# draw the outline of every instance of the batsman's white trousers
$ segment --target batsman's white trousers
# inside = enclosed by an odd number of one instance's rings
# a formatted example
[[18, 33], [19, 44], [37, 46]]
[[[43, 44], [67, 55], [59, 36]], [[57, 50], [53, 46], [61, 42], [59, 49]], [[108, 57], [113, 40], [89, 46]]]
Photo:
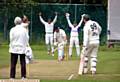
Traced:
[[70, 37], [70, 41], [69, 50], [69, 54], [71, 57], [72, 53], [72, 48], [74, 45], [75, 43], [77, 55], [78, 57], [80, 54], [80, 49], [78, 36], [74, 37]]
[[84, 65], [85, 69], [89, 68], [87, 67], [88, 65], [88, 60], [90, 60], [90, 70], [92, 71], [96, 71], [97, 60], [97, 56], [99, 45], [99, 43], [91, 43], [93, 44], [89, 44], [88, 48], [87, 46], [87, 52], [86, 50], [87, 53], [85, 55], [85, 64], [84, 62], [85, 67]]
[[46, 45], [48, 46], [48, 50], [50, 50], [49, 46], [48, 45], [52, 46], [51, 47], [52, 52], [54, 52], [53, 39], [53, 33], [46, 33], [45, 38]]
[[60, 46], [58, 46], [58, 59], [59, 61], [63, 59], [64, 53], [64, 44]]

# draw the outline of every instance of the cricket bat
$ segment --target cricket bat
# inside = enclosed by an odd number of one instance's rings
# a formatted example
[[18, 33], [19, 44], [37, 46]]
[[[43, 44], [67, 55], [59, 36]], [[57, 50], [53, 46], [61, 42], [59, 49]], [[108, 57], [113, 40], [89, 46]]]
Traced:
[[84, 53], [81, 53], [81, 56], [80, 61], [78, 74], [81, 75], [83, 74], [84, 66]]

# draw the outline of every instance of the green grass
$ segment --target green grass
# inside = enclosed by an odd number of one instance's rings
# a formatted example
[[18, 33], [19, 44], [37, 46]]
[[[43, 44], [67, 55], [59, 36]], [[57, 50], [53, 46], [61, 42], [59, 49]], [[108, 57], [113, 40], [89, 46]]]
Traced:
[[[98, 54], [98, 58], [97, 71], [97, 75], [95, 76], [91, 76], [90, 74], [81, 76], [79, 76], [73, 80], [71, 80], [68, 82], [120, 82], [120, 47], [118, 46], [117, 46], [114, 48], [108, 48], [105, 46], [100, 46]], [[57, 58], [57, 52], [56, 52], [54, 57], [50, 56], [47, 55], [46, 48], [44, 45], [32, 45], [33, 52], [35, 57], [35, 59], [44, 60], [56, 60]], [[8, 45], [1, 45], [0, 48], [0, 68], [7, 67], [9, 66], [10, 58], [10, 54], [8, 52]], [[46, 80], [42, 79], [41, 82], [67, 82], [69, 81], [67, 80]], [[76, 54], [73, 54], [73, 56], [71, 60], [77, 60], [80, 59], [76, 57]], [[75, 49], [74, 48], [73, 53], [75, 53]]]
[[9, 47], [8, 49], [8, 45], [0, 45], [0, 62], [1, 60], [0, 64], [0, 68], [4, 67], [9, 65], [10, 59], [10, 55], [8, 51]]
[[119, 80], [108, 80], [110, 81], [102, 80], [89, 80], [83, 79], [85, 80], [42, 80], [39, 82], [120, 82]]

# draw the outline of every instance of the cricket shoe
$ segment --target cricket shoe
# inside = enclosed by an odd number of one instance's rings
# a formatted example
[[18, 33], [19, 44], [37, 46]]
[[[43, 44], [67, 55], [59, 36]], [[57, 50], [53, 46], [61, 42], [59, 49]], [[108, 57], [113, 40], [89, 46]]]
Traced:
[[51, 55], [54, 56], [54, 54]]
[[10, 78], [10, 80], [14, 80], [16, 78]]
[[21, 80], [26, 80], [28, 78], [22, 77]]
[[83, 74], [87, 74], [88, 72], [88, 68], [84, 68], [83, 73]]
[[65, 57], [64, 54], [61, 60], [62, 61], [63, 61]]
[[48, 51], [47, 54], [50, 55], [50, 51]]
[[95, 75], [96, 73], [96, 71], [91, 71], [92, 75]]
[[69, 55], [70, 58], [72, 58], [72, 55]]
[[52, 52], [52, 56], [54, 56], [54, 52]]
[[61, 59], [58, 59], [58, 63], [62, 61]]

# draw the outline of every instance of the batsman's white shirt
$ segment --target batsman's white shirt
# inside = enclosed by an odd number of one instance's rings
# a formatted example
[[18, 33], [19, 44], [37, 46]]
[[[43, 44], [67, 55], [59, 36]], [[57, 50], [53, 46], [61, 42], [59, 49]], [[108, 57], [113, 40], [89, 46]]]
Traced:
[[83, 36], [84, 39], [83, 44], [84, 46], [88, 46], [88, 44], [97, 43], [99, 43], [99, 38], [101, 31], [102, 30], [100, 25], [96, 22], [91, 20], [87, 21], [85, 25], [83, 31], [84, 29], [84, 38]]
[[45, 22], [41, 16], [39, 16], [40, 20], [45, 26], [45, 32], [48, 33], [53, 33], [54, 25], [57, 19], [57, 16], [55, 16], [54, 20], [52, 20], [54, 21], [49, 24], [48, 22]]
[[17, 25], [11, 29], [10, 32], [10, 41], [9, 48], [9, 52], [12, 53], [25, 54], [26, 47], [28, 43], [29, 39], [28, 33], [27, 32], [25, 28], [21, 25]]
[[56, 42], [60, 43], [64, 41], [64, 37], [66, 37], [66, 34], [64, 30], [60, 29], [59, 30], [58, 34], [56, 31], [54, 34], [54, 38], [58, 41]]

